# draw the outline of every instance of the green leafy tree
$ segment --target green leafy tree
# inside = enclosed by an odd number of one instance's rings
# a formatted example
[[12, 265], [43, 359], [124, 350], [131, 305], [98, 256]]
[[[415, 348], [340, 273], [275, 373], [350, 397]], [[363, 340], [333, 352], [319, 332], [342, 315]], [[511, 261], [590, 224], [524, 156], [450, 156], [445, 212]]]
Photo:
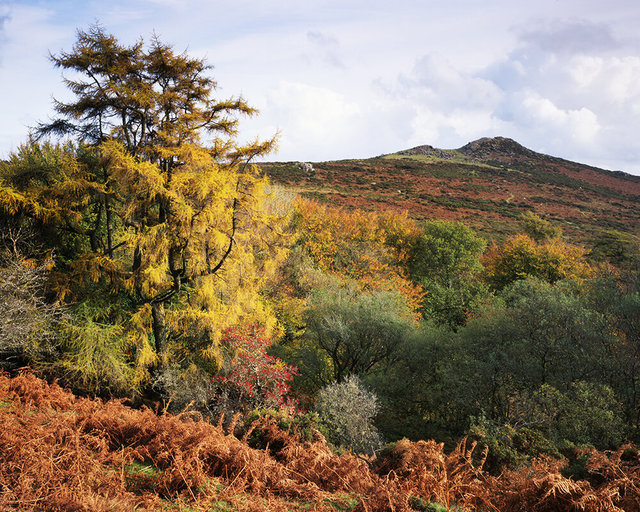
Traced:
[[600, 449], [616, 449], [625, 441], [628, 433], [625, 427], [622, 407], [613, 390], [605, 384], [581, 381], [573, 382], [563, 391], [546, 384], [518, 403], [516, 413], [521, 415], [520, 420], [535, 425], [558, 446], [562, 447], [568, 443], [579, 445], [593, 445]]
[[608, 333], [606, 319], [590, 307], [587, 301], [568, 286], [554, 286], [541, 280], [528, 279], [517, 281], [502, 293], [503, 303], [495, 305], [478, 318], [471, 321], [460, 334], [466, 352], [472, 355], [467, 361], [467, 366], [459, 370], [466, 378], [461, 384], [463, 393], [469, 393], [467, 400], [476, 404], [494, 418], [510, 418], [512, 394], [534, 390], [545, 383], [563, 391], [573, 382], [580, 380], [598, 382], [608, 378], [612, 352], [617, 340]]
[[461, 223], [447, 221], [436, 220], [425, 223], [423, 232], [410, 248], [407, 263], [412, 280], [422, 286], [425, 293], [422, 309], [424, 317], [454, 328], [465, 323], [469, 314], [476, 309], [481, 301], [487, 294], [486, 288], [478, 277], [482, 267], [479, 260], [486, 246], [486, 242], [480, 238], [468, 227]]
[[63, 144], [39, 143], [31, 138], [0, 164], [0, 210], [5, 246], [14, 253], [20, 253], [33, 257], [54, 250], [56, 259], [63, 262], [76, 257], [83, 252], [99, 250], [98, 235], [101, 229], [100, 214], [96, 212], [93, 197], [95, 191], [94, 176], [84, 163], [90, 158], [88, 153], [69, 141]]
[[393, 359], [380, 367], [366, 378], [366, 384], [378, 395], [380, 406], [377, 423], [381, 432], [388, 441], [406, 438], [414, 440], [425, 439], [452, 439], [463, 434], [467, 426], [468, 415], [474, 412], [472, 403], [468, 402], [468, 395], [461, 393], [462, 387], [460, 383], [467, 378], [460, 373], [465, 366], [466, 359], [474, 356], [466, 353], [458, 340], [458, 336], [445, 326], [436, 327], [425, 322], [412, 332], [396, 352]]
[[391, 359], [413, 327], [412, 311], [400, 293], [385, 291], [360, 292], [357, 286], [343, 286], [337, 285], [315, 290], [311, 295], [306, 318], [307, 329], [306, 334], [314, 343], [318, 350], [330, 359], [332, 379], [340, 383], [350, 375], [362, 376], [372, 371], [385, 361]]
[[620, 280], [615, 276], [604, 276], [589, 285], [587, 292], [587, 297], [591, 306], [608, 320], [605, 329], [615, 342], [609, 347], [610, 355], [608, 372], [609, 378], [605, 380], [622, 400], [627, 423], [635, 428], [636, 436], [640, 428], [640, 411], [638, 405], [640, 401], [640, 292], [635, 281], [631, 278]]

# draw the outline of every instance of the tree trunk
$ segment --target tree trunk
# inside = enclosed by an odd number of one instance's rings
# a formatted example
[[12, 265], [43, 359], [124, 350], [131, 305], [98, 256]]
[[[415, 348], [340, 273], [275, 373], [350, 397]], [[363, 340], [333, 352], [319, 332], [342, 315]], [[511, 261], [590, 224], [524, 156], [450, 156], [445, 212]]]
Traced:
[[165, 322], [165, 317], [164, 302], [154, 302], [152, 305], [153, 331], [155, 342], [155, 347], [158, 358], [158, 362], [157, 369], [163, 369], [166, 364], [167, 342], [167, 338]]
[[112, 238], [113, 240], [112, 227], [112, 222], [111, 207], [109, 198], [105, 197], [106, 224], [107, 234], [107, 254], [111, 259], [113, 256], [113, 245]]

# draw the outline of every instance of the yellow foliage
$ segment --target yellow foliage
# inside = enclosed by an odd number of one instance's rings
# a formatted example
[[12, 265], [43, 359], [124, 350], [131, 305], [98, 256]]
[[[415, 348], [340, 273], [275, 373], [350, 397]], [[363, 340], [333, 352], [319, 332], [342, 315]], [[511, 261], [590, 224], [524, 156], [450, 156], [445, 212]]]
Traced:
[[40, 129], [42, 133], [80, 134], [89, 145], [48, 145], [31, 141], [2, 165], [0, 176], [0, 211], [13, 215], [20, 213], [49, 225], [52, 240], [62, 233], [66, 239], [58, 245], [66, 249], [64, 271], [57, 276], [59, 296], [88, 284], [79, 294], [108, 289], [122, 295], [126, 314], [137, 310], [126, 323], [126, 334], [141, 364], [140, 380], [151, 363], [161, 366], [168, 351], [191, 346], [204, 359], [217, 360], [217, 334], [227, 326], [248, 322], [264, 325], [270, 334], [280, 330], [273, 312], [260, 295], [262, 287], [275, 274], [286, 257], [292, 240], [289, 227], [291, 211], [275, 203], [272, 189], [250, 160], [271, 151], [276, 141], [255, 142], [242, 146], [236, 143], [238, 116], [256, 113], [241, 98], [219, 101], [213, 93], [217, 84], [205, 73], [209, 67], [204, 61], [176, 53], [155, 38], [146, 50], [142, 42], [128, 48], [96, 26], [87, 32], [80, 31], [72, 51], [52, 58], [58, 67], [75, 72], [66, 82], [76, 97], [70, 103], [56, 102], [55, 110], [63, 117]]
[[585, 258], [586, 250], [582, 247], [566, 243], [558, 239], [554, 239], [539, 244], [525, 234], [520, 234], [508, 239], [501, 247], [494, 245], [488, 249], [482, 259], [486, 281], [496, 289], [500, 289], [516, 280], [531, 277], [536, 277], [552, 283], [564, 279], [584, 279], [590, 277], [594, 271]]
[[[149, 302], [162, 295], [185, 290], [165, 312], [167, 327], [177, 341], [176, 350], [199, 348], [199, 356], [218, 363], [222, 354], [217, 346], [219, 332], [227, 327], [245, 323], [259, 324], [265, 327], [267, 336], [280, 333], [275, 316], [259, 295], [266, 282], [271, 279], [287, 256], [291, 238], [287, 233], [291, 212], [281, 207], [273, 209], [272, 190], [265, 179], [252, 168], [250, 172], [242, 172], [240, 166], [216, 162], [207, 151], [190, 145], [180, 149], [181, 165], [172, 169], [171, 180], [157, 165], [136, 160], [113, 140], [100, 146], [114, 178], [113, 189], [124, 205], [121, 214], [127, 230], [117, 238], [124, 243], [119, 254], [129, 257], [121, 262], [123, 284]], [[138, 257], [138, 266], [127, 273], [133, 253]], [[138, 324], [137, 328], [149, 333], [149, 323]], [[224, 266], [215, 267], [224, 258]]]
[[39, 144], [31, 140], [24, 144], [3, 163], [0, 175], [0, 210], [9, 215], [24, 214], [45, 223], [65, 222], [74, 226], [81, 220], [80, 210], [88, 203], [88, 194], [93, 185], [87, 169], [76, 160], [76, 148], [71, 144], [56, 145], [48, 143]]

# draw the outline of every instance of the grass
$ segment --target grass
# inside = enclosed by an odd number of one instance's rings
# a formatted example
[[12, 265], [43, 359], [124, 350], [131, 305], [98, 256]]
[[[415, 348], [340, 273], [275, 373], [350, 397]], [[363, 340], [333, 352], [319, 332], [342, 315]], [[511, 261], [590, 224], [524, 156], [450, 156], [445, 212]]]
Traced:
[[357, 497], [347, 494], [336, 494], [333, 498], [324, 500], [332, 509], [338, 512], [346, 512], [354, 510], [359, 504], [361, 500]]

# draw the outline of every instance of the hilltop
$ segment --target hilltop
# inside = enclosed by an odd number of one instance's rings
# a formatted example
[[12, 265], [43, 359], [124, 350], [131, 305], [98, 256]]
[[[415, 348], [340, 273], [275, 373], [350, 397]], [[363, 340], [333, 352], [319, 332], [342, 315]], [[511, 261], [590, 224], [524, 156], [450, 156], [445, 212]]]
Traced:
[[634, 236], [640, 223], [640, 177], [617, 171], [609, 171], [536, 152], [507, 137], [477, 139], [457, 149], [441, 149], [426, 145], [372, 158], [313, 163], [313, 171], [304, 170], [297, 162], [262, 164], [265, 171], [275, 182], [291, 187], [304, 196], [350, 208], [407, 210], [414, 219], [443, 218], [463, 221], [491, 238], [500, 239], [517, 231], [517, 221], [523, 212], [531, 211], [561, 226], [568, 238], [581, 242], [599, 237], [604, 231], [614, 230]]

